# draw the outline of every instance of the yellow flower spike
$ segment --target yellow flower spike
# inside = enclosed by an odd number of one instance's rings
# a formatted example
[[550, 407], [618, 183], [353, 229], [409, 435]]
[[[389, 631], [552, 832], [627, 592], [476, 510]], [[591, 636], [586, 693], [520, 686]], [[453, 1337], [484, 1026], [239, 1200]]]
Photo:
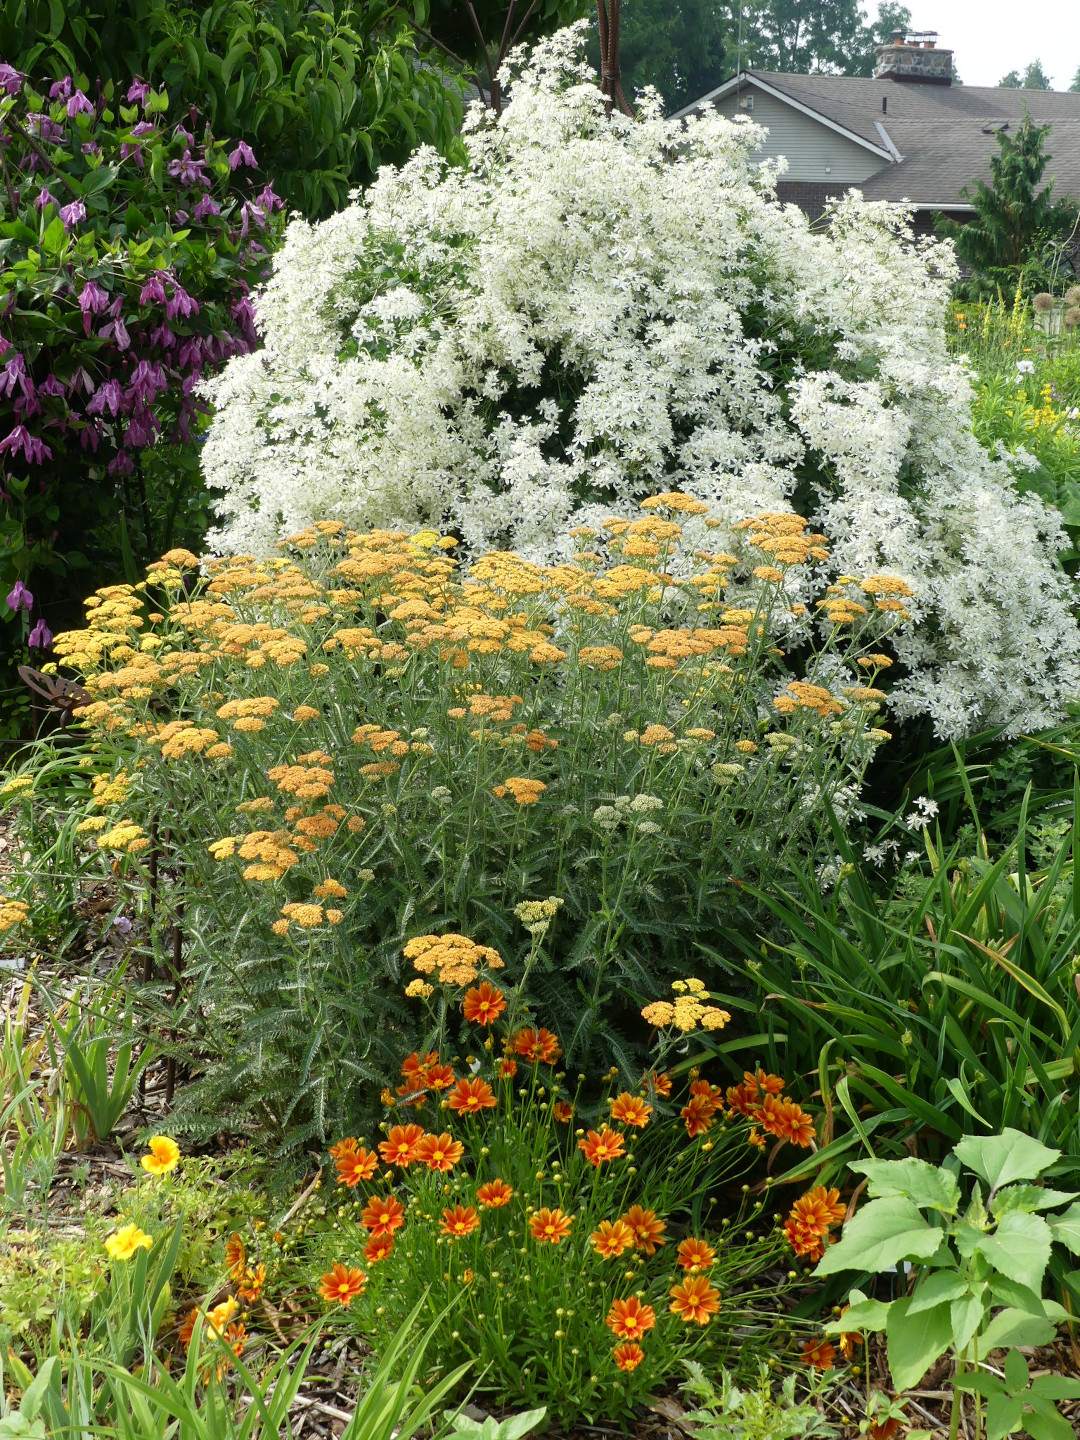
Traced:
[[149, 1173], [156, 1176], [171, 1172], [176, 1166], [180, 1157], [179, 1147], [172, 1138], [162, 1135], [154, 1135], [147, 1142], [149, 1153], [141, 1157], [140, 1164]]
[[141, 1230], [133, 1221], [105, 1239], [105, 1247], [111, 1258], [123, 1261], [129, 1260], [140, 1249], [151, 1249], [153, 1242], [152, 1237]]

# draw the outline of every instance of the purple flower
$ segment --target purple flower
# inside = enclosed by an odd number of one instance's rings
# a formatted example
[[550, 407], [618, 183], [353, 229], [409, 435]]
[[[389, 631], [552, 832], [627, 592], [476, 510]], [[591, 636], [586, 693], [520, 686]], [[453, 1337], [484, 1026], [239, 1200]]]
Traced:
[[221, 212], [221, 206], [208, 194], [204, 194], [198, 201], [193, 210], [193, 218], [196, 222], [201, 221], [208, 216], [218, 216]]
[[27, 641], [30, 648], [46, 650], [52, 643], [53, 637], [43, 618], [39, 620], [31, 631]]
[[13, 455], [21, 449], [26, 459], [33, 463], [42, 464], [46, 458], [52, 459], [51, 449], [43, 443], [39, 437], [30, 435], [25, 426], [18, 424], [0, 443], [0, 453], [8, 452]]
[[144, 103], [151, 92], [151, 88], [149, 84], [143, 81], [137, 79], [132, 81], [127, 92], [126, 98], [129, 103], [136, 102]]
[[47, 187], [43, 187], [36, 198], [34, 202], [38, 209], [43, 211], [46, 206], [52, 204], [54, 205], [59, 204]]
[[8, 95], [17, 94], [21, 88], [23, 75], [7, 63], [0, 63], [0, 88]]
[[132, 921], [127, 917], [122, 915], [117, 917], [112, 921], [113, 925], [120, 933], [125, 935], [130, 933], [133, 927]]
[[131, 134], [134, 139], [141, 139], [151, 134], [156, 133], [156, 127], [152, 122], [146, 121], [137, 123], [132, 129]]
[[174, 348], [177, 342], [175, 334], [167, 323], [163, 322], [150, 332], [149, 338], [151, 346], [167, 350]]
[[97, 156], [101, 154], [100, 145], [95, 141], [91, 141], [84, 143], [81, 147], [82, 153], [86, 155]]
[[24, 357], [17, 353], [8, 361], [0, 375], [0, 396], [9, 396], [13, 395], [17, 386], [26, 394], [26, 366]]
[[173, 133], [174, 140], [183, 140], [186, 146], [191, 147], [194, 143], [194, 135], [182, 126], [178, 124]]
[[189, 149], [185, 149], [181, 160], [174, 159], [169, 164], [169, 174], [180, 181], [184, 186], [191, 187], [197, 185], [208, 187], [210, 182], [204, 173], [206, 169], [206, 163], [202, 160], [193, 157]]
[[49, 90], [49, 100], [66, 100], [71, 96], [73, 85], [71, 76], [66, 76], [62, 79], [54, 83]]
[[13, 588], [6, 597], [6, 603], [9, 609], [16, 613], [23, 607], [28, 613], [33, 606], [34, 598], [32, 594], [26, 587], [21, 579], [17, 579]]
[[65, 386], [54, 373], [51, 373], [39, 388], [39, 394], [54, 398], [64, 398], [67, 392]]
[[165, 304], [167, 297], [163, 282], [163, 273], [156, 270], [144, 284], [140, 292], [139, 301], [140, 305], [155, 303]]
[[200, 309], [198, 302], [186, 292], [182, 286], [174, 279], [173, 284], [173, 295], [166, 305], [166, 315], [169, 320], [173, 319], [180, 315], [185, 318], [199, 313]]
[[92, 104], [81, 90], [76, 89], [67, 102], [66, 111], [69, 118], [74, 118], [80, 114], [87, 114], [93, 116], [94, 108]]
[[82, 312], [85, 335], [90, 336], [91, 314], [99, 314], [107, 308], [109, 302], [107, 292], [91, 279], [84, 286], [78, 297], [79, 305]]
[[66, 229], [71, 229], [75, 224], [85, 220], [87, 216], [86, 206], [82, 200], [76, 200], [67, 205], [60, 208], [59, 215]]
[[141, 360], [132, 373], [129, 380], [129, 394], [135, 396], [144, 404], [152, 404], [157, 394], [168, 388], [164, 368], [159, 364], [151, 364], [145, 360]]
[[41, 139], [49, 143], [58, 143], [64, 139], [64, 129], [43, 112], [31, 112], [26, 117], [27, 127]]
[[118, 317], [102, 327], [98, 333], [102, 339], [114, 339], [118, 347], [122, 352], [130, 347], [130, 337], [122, 318]]
[[121, 449], [109, 463], [106, 471], [111, 475], [131, 475], [134, 471], [134, 463], [126, 450]]
[[251, 149], [246, 142], [240, 141], [236, 148], [229, 153], [228, 160], [230, 170], [234, 171], [242, 164], [252, 168], [256, 168], [257, 162]]
[[103, 415], [106, 410], [115, 418], [121, 405], [122, 393], [119, 381], [111, 379], [101, 385], [87, 405], [87, 414]]
[[283, 208], [283, 203], [273, 190], [270, 184], [267, 184], [259, 195], [255, 197], [255, 203], [262, 207], [267, 213]]

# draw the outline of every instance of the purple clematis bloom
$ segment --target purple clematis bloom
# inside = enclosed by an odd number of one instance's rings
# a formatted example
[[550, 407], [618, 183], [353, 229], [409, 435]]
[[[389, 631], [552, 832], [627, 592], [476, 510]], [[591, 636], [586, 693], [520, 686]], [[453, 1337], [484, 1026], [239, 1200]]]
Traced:
[[81, 200], [76, 200], [60, 208], [59, 215], [66, 229], [70, 229], [76, 224], [86, 220], [87, 214], [85, 203]]
[[218, 216], [221, 212], [221, 206], [208, 194], [204, 194], [194, 207], [193, 218], [197, 223], [208, 216]]
[[140, 306], [154, 303], [165, 304], [167, 297], [163, 282], [163, 272], [155, 272], [144, 284], [140, 292], [139, 299]]
[[76, 89], [67, 101], [66, 110], [69, 118], [74, 118], [80, 114], [94, 115], [94, 106], [81, 90]]
[[122, 391], [119, 382], [113, 378], [102, 384], [87, 405], [87, 414], [102, 415], [107, 410], [114, 418], [117, 414], [121, 405]]
[[43, 186], [34, 203], [40, 211], [50, 204], [59, 204], [48, 188]]
[[174, 279], [173, 284], [173, 295], [166, 305], [166, 315], [169, 320], [174, 319], [178, 315], [185, 317], [198, 314], [200, 310], [198, 302]]
[[0, 87], [6, 95], [16, 95], [22, 87], [23, 75], [9, 64], [0, 63]]
[[119, 349], [123, 352], [130, 347], [130, 337], [124, 322], [122, 318], [118, 317], [102, 327], [98, 334], [104, 339], [114, 339]]
[[21, 579], [17, 579], [13, 588], [6, 597], [6, 603], [9, 609], [16, 613], [23, 607], [28, 613], [33, 606], [34, 598]]
[[189, 149], [185, 148], [182, 159], [174, 159], [169, 164], [168, 170], [170, 175], [180, 180], [182, 184], [189, 187], [199, 184], [209, 186], [209, 180], [205, 175], [206, 165], [204, 161], [194, 158]]
[[0, 453], [8, 452], [13, 455], [21, 449], [24, 456], [29, 462], [39, 464], [52, 457], [51, 449], [38, 437], [30, 435], [25, 426], [18, 424], [0, 443]]
[[64, 78], [54, 83], [49, 90], [49, 99], [66, 101], [70, 97], [73, 87], [73, 82], [71, 76], [65, 76]]
[[53, 637], [43, 618], [39, 620], [31, 631], [27, 641], [30, 648], [46, 650], [52, 643]]
[[132, 81], [127, 92], [126, 98], [129, 103], [136, 102], [144, 103], [151, 92], [151, 88], [149, 84], [143, 81], [137, 79]]
[[252, 168], [257, 168], [257, 163], [251, 148], [246, 142], [240, 141], [236, 148], [229, 153], [228, 160], [230, 170], [234, 171], [242, 164]]

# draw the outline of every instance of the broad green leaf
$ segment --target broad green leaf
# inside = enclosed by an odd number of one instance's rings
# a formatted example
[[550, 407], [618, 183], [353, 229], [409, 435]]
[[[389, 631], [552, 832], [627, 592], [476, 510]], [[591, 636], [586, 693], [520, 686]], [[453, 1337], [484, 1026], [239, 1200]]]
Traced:
[[913, 1157], [895, 1161], [863, 1161], [852, 1163], [849, 1168], [866, 1176], [868, 1180], [868, 1192], [872, 1197], [907, 1196], [915, 1205], [954, 1214], [960, 1205], [960, 1188], [955, 1176], [950, 1172]]
[[1032, 1384], [1033, 1392], [1047, 1399], [1055, 1400], [1080, 1398], [1080, 1380], [1060, 1375], [1045, 1375], [1036, 1377]]
[[1062, 1416], [1055, 1405], [1037, 1396], [1029, 1396], [1030, 1402], [1024, 1416], [1024, 1427], [1033, 1440], [1075, 1440], [1075, 1432], [1070, 1422]]
[[999, 1135], [983, 1137], [966, 1137], [954, 1146], [954, 1152], [963, 1163], [982, 1177], [993, 1190], [1014, 1181], [1035, 1179], [1060, 1158], [1061, 1151], [1051, 1149], [1019, 1131], [1008, 1127]]
[[981, 1294], [970, 1294], [952, 1301], [949, 1308], [952, 1328], [952, 1346], [959, 1353], [964, 1353], [985, 1317], [986, 1311], [985, 1302]]
[[1041, 1290], [1045, 1270], [1050, 1258], [1052, 1239], [1050, 1228], [1041, 1217], [1021, 1211], [1009, 1211], [1002, 1219], [995, 1234], [981, 1236], [973, 1249], [1004, 1275], [1037, 1292]]
[[878, 1272], [894, 1266], [903, 1260], [928, 1259], [938, 1250], [942, 1238], [940, 1230], [928, 1224], [911, 1201], [903, 1197], [888, 1197], [872, 1201], [859, 1210], [845, 1226], [840, 1240], [828, 1250], [814, 1271], [816, 1277], [847, 1270]]
[[891, 1303], [867, 1298], [860, 1290], [853, 1290], [851, 1294], [849, 1303], [840, 1319], [828, 1323], [825, 1328], [827, 1334], [840, 1334], [863, 1330], [877, 1332], [884, 1330]]
[[995, 1394], [989, 1398], [986, 1411], [987, 1440], [1002, 1440], [1019, 1429], [1023, 1418], [1023, 1403], [1020, 1398], [1001, 1394]]
[[941, 1304], [951, 1302], [960, 1298], [969, 1292], [968, 1281], [953, 1271], [937, 1272], [918, 1285], [910, 1299], [909, 1314], [916, 1314]]
[[1029, 1368], [1026, 1360], [1020, 1352], [1014, 1348], [1007, 1355], [1004, 1367], [1005, 1384], [1010, 1391], [1015, 1392], [1026, 1388], [1029, 1381]]
[[1075, 1255], [1080, 1255], [1080, 1201], [1076, 1201], [1062, 1216], [1050, 1217], [1048, 1221], [1054, 1240], [1064, 1245]]
[[1066, 1192], [1027, 1183], [1022, 1183], [1000, 1190], [995, 1196], [991, 1205], [992, 1214], [999, 1218], [1009, 1210], [1018, 1209], [1032, 1212], [1055, 1207], [1076, 1199], [1075, 1192]]
[[913, 1316], [908, 1314], [909, 1301], [906, 1297], [895, 1302], [891, 1306], [886, 1333], [888, 1362], [896, 1390], [911, 1389], [919, 1383], [930, 1367], [949, 1347], [952, 1335], [952, 1325], [949, 1304], [944, 1304]]
[[992, 1349], [1003, 1348], [1015, 1345], [1028, 1346], [1049, 1344], [1056, 1334], [1056, 1327], [1051, 1321], [1014, 1308], [1006, 1308], [993, 1317], [980, 1338], [980, 1352], [985, 1353]]

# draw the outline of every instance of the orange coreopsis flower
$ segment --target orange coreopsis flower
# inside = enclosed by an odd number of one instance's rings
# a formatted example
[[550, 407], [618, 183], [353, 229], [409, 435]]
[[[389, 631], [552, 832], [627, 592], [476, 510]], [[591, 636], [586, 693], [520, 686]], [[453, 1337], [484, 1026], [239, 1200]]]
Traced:
[[529, 1222], [531, 1235], [540, 1243], [560, 1244], [569, 1234], [573, 1217], [568, 1217], [559, 1209], [550, 1209], [544, 1206], [534, 1214]]
[[345, 1137], [329, 1148], [329, 1154], [335, 1161], [341, 1159], [347, 1154], [356, 1152], [357, 1146], [357, 1140], [353, 1137]]
[[393, 1248], [393, 1239], [391, 1233], [379, 1237], [370, 1239], [365, 1248], [365, 1257], [369, 1264], [378, 1263], [388, 1257]]
[[347, 1308], [355, 1297], [363, 1292], [366, 1284], [367, 1277], [364, 1271], [358, 1268], [349, 1268], [339, 1262], [334, 1262], [330, 1271], [323, 1275], [319, 1288], [319, 1295], [329, 1303], [338, 1303]]
[[349, 1188], [355, 1188], [360, 1182], [372, 1179], [378, 1169], [379, 1161], [377, 1156], [363, 1148], [356, 1151], [346, 1153], [336, 1160], [337, 1177], [340, 1183]]
[[394, 1126], [390, 1131], [386, 1141], [380, 1143], [378, 1148], [381, 1156], [388, 1163], [407, 1168], [416, 1158], [416, 1146], [424, 1134], [423, 1126], [416, 1124]]
[[237, 1297], [252, 1305], [258, 1298], [265, 1282], [266, 1272], [265, 1264], [260, 1263], [253, 1267], [247, 1267], [242, 1278], [237, 1277], [236, 1284]]
[[478, 1203], [484, 1208], [501, 1208], [509, 1203], [514, 1193], [512, 1188], [500, 1178], [496, 1178], [491, 1181], [484, 1183], [477, 1189], [476, 1196]]
[[763, 1094], [779, 1094], [785, 1089], [785, 1082], [783, 1078], [769, 1073], [759, 1067], [755, 1075], [751, 1075], [750, 1072], [744, 1072], [744, 1078], [748, 1081], [754, 1081]]
[[623, 1092], [616, 1097], [611, 1106], [611, 1117], [614, 1122], [624, 1124], [634, 1128], [646, 1128], [654, 1108], [639, 1097]]
[[393, 1196], [377, 1197], [370, 1200], [361, 1213], [361, 1225], [372, 1232], [373, 1239], [390, 1236], [405, 1223], [405, 1215], [404, 1206]]
[[669, 1098], [672, 1091], [672, 1079], [667, 1073], [659, 1073], [654, 1070], [643, 1075], [641, 1084], [643, 1088], [647, 1089], [651, 1087], [655, 1094], [661, 1098]]
[[510, 1044], [516, 1054], [530, 1061], [554, 1064], [563, 1053], [556, 1036], [544, 1027], [537, 1030], [530, 1028], [524, 1028], [511, 1037]]
[[590, 1240], [594, 1248], [601, 1257], [606, 1258], [617, 1257], [634, 1244], [634, 1233], [624, 1220], [617, 1220], [613, 1222], [602, 1221], [597, 1230], [590, 1235]]
[[703, 1240], [691, 1237], [680, 1242], [677, 1251], [678, 1264], [692, 1274], [711, 1268], [716, 1258], [716, 1251]]
[[656, 1248], [667, 1243], [663, 1237], [666, 1227], [665, 1222], [659, 1219], [653, 1210], [644, 1208], [639, 1205], [632, 1205], [623, 1218], [634, 1234], [635, 1247], [650, 1256], [655, 1254]]
[[189, 1348], [195, 1325], [200, 1313], [199, 1309], [196, 1305], [189, 1310], [178, 1330], [178, 1338], [183, 1345], [185, 1349]]
[[415, 1154], [417, 1162], [426, 1164], [430, 1171], [446, 1173], [453, 1169], [464, 1153], [464, 1147], [462, 1143], [453, 1139], [449, 1134], [444, 1133], [440, 1135], [426, 1135], [417, 1143]]
[[466, 993], [463, 1005], [463, 1013], [467, 1021], [487, 1026], [491, 1025], [506, 1009], [504, 993], [484, 980], [478, 987], [470, 988]]
[[620, 1157], [626, 1153], [623, 1136], [605, 1125], [600, 1132], [590, 1130], [585, 1138], [578, 1141], [578, 1147], [584, 1154], [589, 1163], [595, 1167]]
[[785, 1103], [787, 1114], [787, 1138], [789, 1142], [801, 1148], [808, 1148], [816, 1142], [816, 1131], [812, 1117], [798, 1105], [789, 1101]]
[[517, 1073], [517, 1063], [512, 1057], [506, 1056], [497, 1060], [495, 1064], [495, 1071], [498, 1077], [504, 1079], [511, 1079], [515, 1077]]
[[619, 1337], [626, 1340], [637, 1340], [656, 1325], [655, 1309], [648, 1305], [643, 1305], [636, 1295], [632, 1295], [626, 1299], [615, 1299], [606, 1318], [606, 1325]]
[[846, 1214], [846, 1208], [839, 1200], [839, 1190], [826, 1190], [824, 1186], [817, 1186], [796, 1200], [784, 1225], [784, 1233], [796, 1254], [818, 1260], [823, 1256], [828, 1240], [828, 1232], [834, 1226], [842, 1222]]
[[235, 1280], [242, 1278], [245, 1272], [246, 1264], [246, 1249], [243, 1240], [239, 1234], [235, 1232], [229, 1236], [225, 1246], [225, 1261], [229, 1277]]
[[454, 1085], [456, 1079], [452, 1066], [448, 1064], [434, 1064], [427, 1070], [427, 1087], [434, 1091], [447, 1089]]
[[714, 1122], [716, 1108], [707, 1095], [692, 1095], [686, 1105], [679, 1112], [684, 1121], [687, 1133], [692, 1140], [710, 1129]]
[[494, 1093], [488, 1082], [478, 1077], [468, 1079], [459, 1079], [448, 1097], [448, 1105], [452, 1111], [465, 1114], [476, 1114], [483, 1110], [495, 1107], [497, 1103]]
[[757, 1105], [758, 1095], [756, 1084], [749, 1082], [727, 1087], [726, 1096], [728, 1106], [732, 1113], [749, 1116], [751, 1107]]
[[836, 1356], [835, 1348], [830, 1342], [822, 1340], [804, 1342], [802, 1346], [802, 1355], [805, 1362], [816, 1370], [821, 1371], [833, 1370]]
[[465, 1238], [480, 1226], [480, 1218], [474, 1207], [458, 1205], [443, 1210], [440, 1225], [440, 1232], [454, 1239]]
[[616, 1346], [613, 1352], [613, 1358], [619, 1370], [629, 1372], [635, 1369], [645, 1358], [644, 1352], [641, 1346], [635, 1342], [629, 1341]]
[[705, 1326], [720, 1306], [720, 1292], [702, 1275], [694, 1275], [670, 1288], [671, 1303], [669, 1309], [687, 1324], [694, 1323]]
[[563, 1101], [554, 1101], [552, 1108], [552, 1113], [554, 1118], [558, 1123], [565, 1124], [569, 1124], [573, 1117], [574, 1113], [573, 1106], [567, 1102]]

